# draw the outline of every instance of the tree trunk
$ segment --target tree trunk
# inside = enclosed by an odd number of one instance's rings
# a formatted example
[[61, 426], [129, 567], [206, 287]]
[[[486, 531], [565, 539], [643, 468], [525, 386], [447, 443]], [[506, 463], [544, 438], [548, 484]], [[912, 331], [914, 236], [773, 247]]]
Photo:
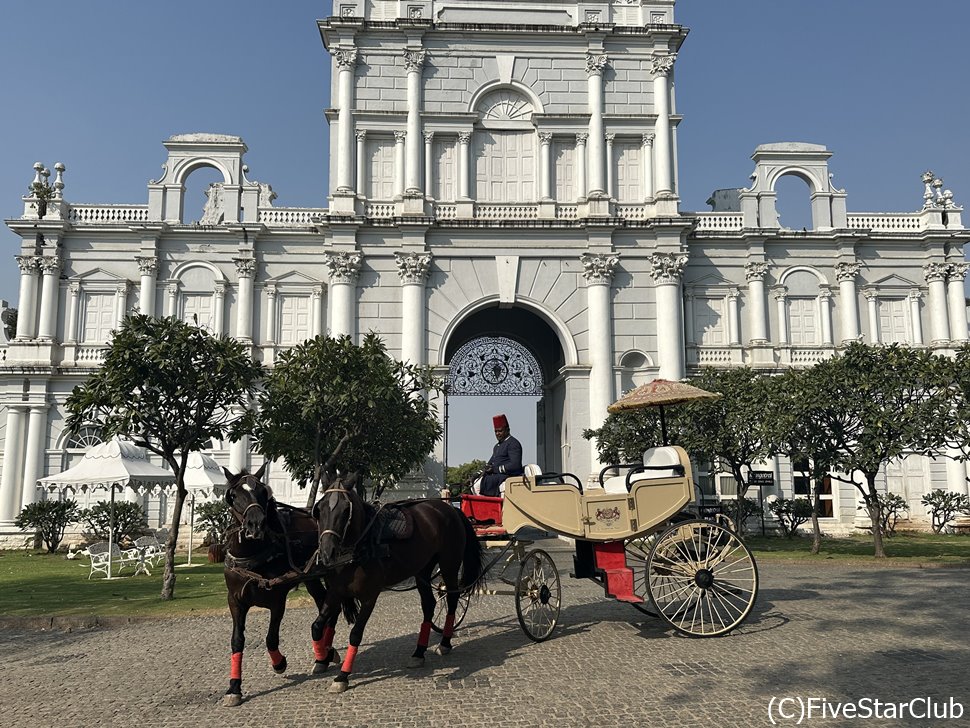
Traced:
[[886, 554], [884, 548], [881, 517], [881, 509], [879, 503], [875, 485], [875, 473], [866, 473], [868, 488], [868, 494], [866, 498], [866, 503], [872, 523], [872, 528], [874, 547], [874, 556], [877, 558], [885, 558]]
[[810, 553], [816, 555], [820, 553], [821, 545], [821, 535], [818, 517], [820, 502], [818, 490], [818, 479], [814, 478], [812, 511], [811, 518], [813, 537]]
[[166, 556], [162, 582], [161, 599], [166, 601], [174, 599], [174, 593], [176, 577], [175, 570], [175, 554], [179, 531], [181, 515], [187, 494], [184, 484], [184, 478], [189, 453], [185, 451], [177, 461], [174, 456], [166, 458], [175, 473], [176, 485], [176, 500], [173, 512], [171, 528], [168, 541], [166, 545]]

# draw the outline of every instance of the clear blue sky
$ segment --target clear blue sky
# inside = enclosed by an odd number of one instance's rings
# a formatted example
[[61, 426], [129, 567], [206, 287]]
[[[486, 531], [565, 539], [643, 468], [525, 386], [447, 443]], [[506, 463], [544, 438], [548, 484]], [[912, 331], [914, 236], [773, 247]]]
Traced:
[[[0, 71], [4, 101], [0, 119], [0, 216], [19, 217], [34, 161], [67, 164], [65, 198], [88, 203], [147, 203], [147, 181], [158, 176], [165, 156], [161, 141], [173, 134], [200, 131], [240, 135], [248, 143], [251, 177], [273, 185], [279, 206], [325, 206], [327, 141], [323, 110], [328, 106], [329, 66], [314, 20], [329, 15], [331, 3], [320, 0], [288, 0], [272, 3], [253, 0], [168, 0], [164, 3], [50, 0], [41, 3], [5, 2], [0, 5]], [[969, 0], [938, 0], [928, 3], [894, 0], [679, 0], [676, 19], [692, 29], [677, 64], [677, 109], [685, 118], [679, 134], [682, 209], [702, 211], [712, 189], [746, 185], [753, 166], [749, 158], [757, 144], [780, 141], [824, 143], [835, 155], [831, 161], [835, 184], [847, 190], [849, 211], [913, 211], [921, 205], [920, 173], [929, 168], [944, 178], [959, 204], [970, 203], [966, 32], [970, 22]], [[14, 259], [19, 239], [4, 227], [0, 232], [0, 297], [16, 305], [19, 275]], [[465, 452], [451, 452], [453, 464], [490, 449], [491, 425], [480, 406], [468, 410], [484, 426], [461, 442], [475, 443]], [[530, 434], [514, 423], [532, 421], [532, 403], [510, 416], [528, 451]], [[798, 228], [797, 210], [788, 216], [782, 207], [783, 222]]]

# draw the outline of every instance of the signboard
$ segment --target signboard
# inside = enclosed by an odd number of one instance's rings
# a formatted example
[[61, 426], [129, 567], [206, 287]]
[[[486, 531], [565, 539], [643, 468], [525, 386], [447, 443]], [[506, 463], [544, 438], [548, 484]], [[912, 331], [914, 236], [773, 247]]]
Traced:
[[774, 483], [774, 475], [773, 471], [750, 471], [748, 481], [749, 485], [761, 488], [762, 487], [771, 487]]

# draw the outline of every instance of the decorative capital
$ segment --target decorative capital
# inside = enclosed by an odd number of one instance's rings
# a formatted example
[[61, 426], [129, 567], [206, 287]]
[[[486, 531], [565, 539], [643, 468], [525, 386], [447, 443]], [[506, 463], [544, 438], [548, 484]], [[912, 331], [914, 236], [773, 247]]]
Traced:
[[917, 288], [913, 288], [908, 295], [908, 298], [910, 301], [917, 302], [922, 298], [923, 292]]
[[878, 300], [878, 293], [876, 289], [871, 287], [867, 287], [861, 291], [862, 295], [867, 301], [872, 302]]
[[40, 269], [40, 260], [35, 256], [16, 256], [16, 260], [20, 269], [21, 273], [31, 273]]
[[117, 284], [116, 291], [117, 295], [121, 297], [126, 297], [128, 294], [130, 286], [129, 281], [126, 280]]
[[541, 145], [547, 145], [551, 144], [554, 135], [550, 132], [538, 132], [539, 141]]
[[968, 270], [970, 270], [970, 264], [966, 263], [953, 263], [949, 265], [948, 273], [950, 282], [957, 281], [963, 282], [967, 274]]
[[43, 256], [38, 259], [38, 262], [40, 269], [44, 275], [55, 275], [61, 269], [61, 262], [58, 256]]
[[333, 53], [339, 70], [353, 70], [357, 64], [358, 58], [358, 51], [357, 48], [338, 50]]
[[233, 258], [237, 269], [237, 273], [240, 278], [253, 278], [255, 274], [256, 260], [251, 258]]
[[72, 296], [76, 296], [80, 294], [81, 286], [80, 282], [76, 281], [70, 282], [68, 287], [70, 292]]
[[407, 72], [420, 72], [428, 55], [426, 50], [411, 50], [405, 49], [403, 53], [404, 61]]
[[669, 76], [673, 69], [677, 54], [666, 54], [664, 55], [654, 56], [651, 62], [651, 69], [654, 76]]
[[356, 283], [362, 261], [362, 255], [358, 252], [335, 252], [325, 254], [325, 262], [329, 270], [331, 283], [344, 283], [351, 284]]
[[576, 141], [577, 145], [584, 146], [587, 144], [589, 134], [586, 132], [576, 133]]
[[168, 296], [173, 298], [177, 296], [179, 291], [179, 283], [176, 281], [170, 282], [166, 285], [166, 291]]
[[264, 287], [265, 292], [269, 300], [274, 300], [278, 293], [278, 289], [275, 283], [267, 283]]
[[856, 277], [861, 269], [861, 264], [856, 262], [840, 262], [835, 265], [836, 277], [839, 282], [854, 281]]
[[820, 286], [819, 288], [818, 297], [821, 301], [826, 302], [831, 301], [833, 297], [833, 292], [829, 287], [825, 286]]
[[405, 130], [397, 130], [393, 132], [396, 144], [404, 144], [406, 139], [407, 133]]
[[314, 287], [311, 291], [311, 299], [315, 301], [319, 301], [323, 297], [324, 293], [323, 286], [319, 285]]
[[948, 265], [943, 263], [934, 263], [925, 264], [923, 268], [925, 278], [928, 283], [943, 281], [946, 279], [948, 271]]
[[609, 284], [612, 280], [619, 257], [617, 254], [603, 254], [583, 253], [580, 260], [584, 268], [583, 275], [589, 284]]
[[606, 133], [604, 136], [605, 140], [608, 145], [612, 145], [615, 139], [616, 134], [614, 133]]
[[355, 131], [355, 137], [358, 142], [364, 142], [367, 134], [367, 130], [361, 129]]
[[471, 132], [467, 131], [460, 131], [457, 136], [459, 144], [469, 144], [471, 140]]
[[747, 281], [760, 280], [764, 281], [768, 268], [768, 264], [761, 262], [750, 262], [745, 265], [745, 276]]
[[429, 275], [431, 259], [431, 253], [426, 253], [395, 252], [395, 261], [402, 283], [407, 284], [423, 284]]
[[223, 298], [227, 289], [227, 285], [225, 281], [219, 280], [214, 281], [214, 294], [216, 298]]
[[646, 147], [652, 147], [656, 136], [654, 133], [643, 133], [642, 138], [642, 145]]
[[135, 258], [139, 268], [140, 275], [154, 275], [158, 268], [158, 259], [153, 256], [139, 256]]
[[787, 297], [788, 291], [787, 287], [783, 285], [776, 285], [771, 288], [771, 292], [773, 297], [778, 301], [785, 301]]
[[651, 257], [651, 274], [656, 284], [676, 284], [680, 282], [682, 274], [686, 268], [688, 261], [688, 255], [681, 253], [676, 254], [670, 253], [654, 253]]
[[728, 291], [726, 296], [727, 300], [732, 301], [737, 301], [740, 296], [740, 288], [732, 286]]
[[429, 144], [433, 142], [434, 135], [434, 131], [424, 131], [423, 136], [426, 144]]
[[608, 58], [606, 54], [599, 55], [587, 52], [586, 57], [586, 71], [589, 76], [596, 75], [602, 75], [603, 71], [608, 65]]

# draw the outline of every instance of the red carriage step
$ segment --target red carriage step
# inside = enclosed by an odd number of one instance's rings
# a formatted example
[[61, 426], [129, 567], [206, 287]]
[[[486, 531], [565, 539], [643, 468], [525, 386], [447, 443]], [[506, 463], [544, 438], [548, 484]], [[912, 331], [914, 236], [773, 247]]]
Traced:
[[603, 584], [607, 595], [624, 602], [635, 603], [642, 603], [644, 600], [633, 592], [633, 570], [626, 565], [625, 543], [621, 541], [592, 543], [596, 569], [603, 574]]
[[502, 512], [503, 498], [468, 494], [461, 497], [461, 511], [471, 521], [474, 526], [483, 526], [502, 527]]

